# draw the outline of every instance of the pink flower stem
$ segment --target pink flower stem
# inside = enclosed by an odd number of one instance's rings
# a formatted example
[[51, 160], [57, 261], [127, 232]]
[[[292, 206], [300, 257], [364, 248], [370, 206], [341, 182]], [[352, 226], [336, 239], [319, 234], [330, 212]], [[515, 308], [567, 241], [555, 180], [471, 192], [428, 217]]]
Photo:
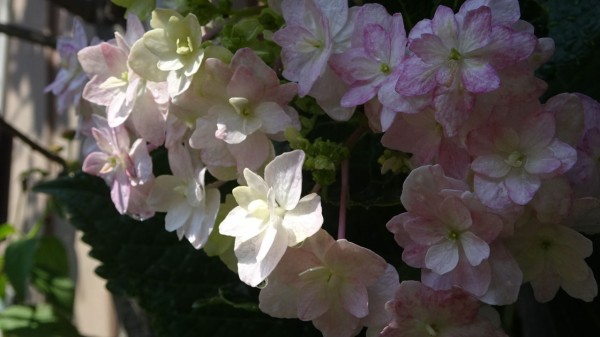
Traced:
[[346, 215], [347, 203], [349, 184], [349, 161], [350, 160], [346, 159], [341, 162], [341, 189], [340, 194], [338, 231], [337, 238], [340, 239], [345, 239], [346, 231]]

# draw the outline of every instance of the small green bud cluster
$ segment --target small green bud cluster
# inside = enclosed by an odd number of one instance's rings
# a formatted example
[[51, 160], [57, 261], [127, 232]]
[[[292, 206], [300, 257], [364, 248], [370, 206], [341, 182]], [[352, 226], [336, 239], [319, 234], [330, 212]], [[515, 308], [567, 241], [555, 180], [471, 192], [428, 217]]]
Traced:
[[313, 180], [318, 184], [322, 186], [328, 186], [332, 184], [336, 181], [336, 172], [342, 160], [347, 159], [349, 155], [349, 149], [342, 144], [328, 140], [324, 140], [320, 138], [315, 139], [312, 143], [301, 135], [299, 131], [293, 128], [289, 128], [285, 130], [285, 136], [289, 143], [292, 149], [300, 149], [305, 152], [306, 156], [303, 168], [307, 170], [311, 171]]

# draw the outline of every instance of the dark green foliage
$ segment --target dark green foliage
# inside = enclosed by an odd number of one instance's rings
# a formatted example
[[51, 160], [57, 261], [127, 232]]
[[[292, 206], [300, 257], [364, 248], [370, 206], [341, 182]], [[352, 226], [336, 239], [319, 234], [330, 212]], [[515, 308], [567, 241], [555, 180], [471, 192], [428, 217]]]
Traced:
[[[549, 83], [549, 89], [546, 98], [562, 92], [579, 92], [590, 96], [596, 99], [600, 99], [600, 83], [597, 78], [597, 74], [600, 74], [600, 19], [600, 6], [596, 0], [529, 0], [524, 2], [530, 4], [526, 9], [531, 9], [533, 13], [524, 12], [524, 17], [532, 17], [537, 14], [539, 19], [536, 26], [536, 34], [541, 37], [548, 36], [554, 40], [556, 48], [555, 53], [548, 64], [544, 65], [539, 72], [540, 76]], [[547, 24], [544, 29], [542, 24]]]
[[215, 1], [203, 0], [187, 0], [187, 7], [190, 13], [193, 13], [198, 18], [200, 25], [205, 25], [213, 19], [226, 15], [230, 12], [231, 6], [231, 0], [219, 0]]

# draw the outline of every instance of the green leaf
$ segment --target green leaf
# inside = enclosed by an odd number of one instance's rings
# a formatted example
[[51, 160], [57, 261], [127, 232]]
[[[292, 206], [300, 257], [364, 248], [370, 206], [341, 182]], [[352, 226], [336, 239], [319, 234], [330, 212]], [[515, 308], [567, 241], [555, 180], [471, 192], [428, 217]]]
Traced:
[[45, 236], [40, 238], [40, 243], [35, 255], [34, 266], [32, 270], [31, 281], [32, 285], [39, 291], [46, 296], [46, 300], [53, 305], [66, 317], [71, 317], [72, 313], [74, 298], [74, 285], [69, 276], [69, 262], [67, 252], [63, 244], [58, 238], [50, 236]]
[[9, 237], [12, 234], [16, 233], [16, 231], [13, 226], [7, 223], [3, 223], [5, 224], [0, 225], [0, 241], [5, 239]]
[[6, 337], [79, 337], [81, 336], [73, 325], [67, 320], [55, 314], [51, 306], [46, 304], [42, 304], [34, 307], [30, 306], [16, 305], [10, 306], [0, 313], [0, 329]]
[[34, 263], [36, 268], [42, 269], [54, 276], [69, 276], [69, 262], [67, 252], [62, 241], [55, 237], [51, 236], [44, 236], [40, 238], [39, 246], [35, 254]]
[[11, 284], [15, 290], [17, 301], [23, 301], [26, 292], [28, 279], [34, 263], [34, 259], [37, 248], [39, 244], [39, 238], [29, 238], [13, 242], [7, 247], [5, 255], [5, 272]]
[[31, 282], [36, 289], [45, 295], [47, 302], [55, 306], [56, 309], [64, 316], [70, 318], [72, 315], [74, 299], [74, 293], [75, 287], [73, 281], [68, 277], [62, 277], [51, 274], [42, 269], [34, 269], [32, 272], [32, 280]]
[[119, 6], [127, 8], [127, 13], [131, 12], [138, 16], [142, 20], [147, 19], [152, 11], [156, 6], [155, 3], [157, 2], [154, 0], [110, 0], [115, 4]]

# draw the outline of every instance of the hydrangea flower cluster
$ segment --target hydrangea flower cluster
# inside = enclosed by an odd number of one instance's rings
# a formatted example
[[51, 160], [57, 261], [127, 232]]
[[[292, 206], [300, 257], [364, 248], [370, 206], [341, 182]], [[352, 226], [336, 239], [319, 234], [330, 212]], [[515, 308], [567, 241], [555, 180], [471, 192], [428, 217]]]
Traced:
[[[113, 40], [85, 47], [76, 39], [78, 63], [88, 77], [82, 96], [97, 107], [87, 134], [94, 138], [96, 149], [88, 151], [82, 170], [104, 179], [111, 188], [111, 198], [119, 212], [145, 220], [157, 212], [166, 212], [165, 229], [187, 239], [197, 250], [206, 246], [217, 225], [220, 234], [234, 238], [233, 249], [241, 282], [261, 287], [259, 309], [272, 316], [310, 321], [326, 336], [355, 336], [366, 326], [368, 336], [504, 336], [491, 305], [506, 305], [516, 302], [521, 284], [530, 282], [538, 302], [550, 301], [561, 287], [571, 296], [590, 302], [597, 294], [597, 282], [585, 259], [592, 254], [591, 241], [578, 232], [597, 233], [600, 229], [586, 215], [600, 208], [600, 104], [585, 95], [564, 93], [540, 103], [546, 85], [533, 72], [553, 54], [553, 40], [535, 37], [531, 24], [521, 20], [518, 0], [467, 0], [457, 12], [440, 5], [431, 19], [423, 19], [406, 32], [401, 12], [391, 15], [378, 3], [349, 8], [345, 0], [286, 0], [268, 2], [286, 23], [270, 37], [281, 49], [282, 77], [251, 48], [227, 49], [204, 28], [193, 14], [183, 15], [170, 9], [155, 9], [147, 32], [137, 17], [129, 15], [126, 34], [116, 33]], [[342, 233], [335, 240], [322, 227], [329, 219], [323, 217], [318, 185], [310, 194], [303, 178], [304, 150], [290, 150], [285, 134], [300, 134], [307, 127], [292, 102], [296, 96], [310, 96], [330, 118], [341, 123], [363, 111], [386, 149], [410, 154], [410, 173], [404, 182], [401, 199], [404, 211], [387, 222], [405, 264], [421, 271], [421, 281], [400, 281], [396, 269], [370, 249], [348, 241]], [[153, 177], [150, 152], [162, 147], [167, 151], [171, 174]], [[81, 81], [63, 70], [50, 88], [67, 96]], [[215, 223], [230, 181], [240, 185], [230, 190], [236, 203], [219, 224]], [[344, 226], [345, 194], [341, 193], [339, 226]], [[344, 192], [349, 179], [342, 163], [340, 186]]]

